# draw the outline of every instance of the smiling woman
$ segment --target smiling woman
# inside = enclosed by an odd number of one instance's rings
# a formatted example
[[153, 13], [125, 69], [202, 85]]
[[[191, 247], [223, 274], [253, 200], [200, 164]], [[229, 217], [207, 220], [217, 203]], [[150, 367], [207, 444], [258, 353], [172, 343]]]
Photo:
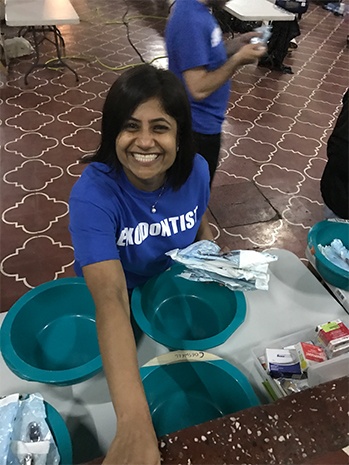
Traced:
[[116, 150], [118, 158], [129, 180], [138, 188], [147, 191], [153, 191], [165, 185], [166, 175], [167, 170], [172, 166], [176, 158], [177, 144], [177, 124], [175, 119], [167, 114], [163, 109], [161, 103], [158, 98], [153, 98], [141, 104], [137, 108], [130, 119], [126, 122], [116, 141]]
[[170, 71], [157, 69], [149, 65], [141, 65], [126, 72], [113, 84], [106, 98], [103, 110], [100, 147], [89, 160], [89, 164], [73, 188], [70, 198], [70, 227], [74, 248], [76, 273], [84, 277], [95, 302], [98, 337], [105, 372], [118, 422], [116, 437], [112, 443], [104, 463], [140, 463], [147, 465], [160, 463], [157, 441], [138, 369], [135, 342], [130, 321], [129, 295], [135, 287], [167, 269], [172, 263], [166, 253], [173, 248], [184, 248], [196, 240], [214, 239], [205, 214], [209, 198], [209, 172], [207, 162], [193, 150], [190, 107], [183, 84]]
[[[101, 144], [95, 155], [83, 160], [89, 162], [101, 162], [120, 170], [122, 163], [117, 147], [118, 141], [123, 134], [136, 132], [146, 144], [152, 143], [150, 135], [166, 133], [172, 127], [172, 143], [175, 143], [176, 155], [172, 165], [168, 170], [167, 175], [173, 188], [178, 189], [187, 179], [193, 167], [194, 153], [191, 124], [191, 111], [184, 87], [174, 74], [168, 71], [161, 70], [149, 65], [142, 65], [131, 69], [121, 75], [110, 89], [104, 104], [102, 120], [102, 131]], [[144, 136], [144, 129], [148, 129], [148, 143]], [[145, 120], [139, 121], [140, 114]], [[152, 114], [148, 113], [148, 104]], [[147, 148], [147, 154], [152, 153]], [[147, 107], [144, 111], [144, 103]], [[142, 150], [139, 155], [143, 154]]]

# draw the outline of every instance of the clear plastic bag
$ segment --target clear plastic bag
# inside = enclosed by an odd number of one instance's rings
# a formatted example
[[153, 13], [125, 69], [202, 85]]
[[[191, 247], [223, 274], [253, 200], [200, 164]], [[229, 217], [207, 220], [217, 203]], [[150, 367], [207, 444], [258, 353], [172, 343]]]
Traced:
[[319, 244], [319, 249], [324, 256], [332, 263], [336, 266], [346, 271], [349, 271], [349, 250], [345, 247], [340, 239], [334, 239], [330, 245], [322, 246], [324, 245]]
[[193, 243], [185, 249], [176, 249], [166, 252], [173, 260], [182, 264], [187, 268], [180, 276], [193, 281], [206, 282], [212, 281], [220, 283], [233, 290], [249, 290], [256, 289], [267, 290], [269, 281], [268, 266], [270, 262], [277, 260], [277, 257], [267, 252], [259, 252], [251, 250], [233, 250], [226, 253], [222, 253], [218, 245], [210, 241], [204, 240]]
[[0, 399], [0, 465], [7, 465], [8, 453], [10, 445], [12, 434], [13, 426], [16, 415], [19, 405], [19, 394], [13, 394]]
[[254, 44], [261, 43], [266, 45], [269, 40], [272, 33], [272, 26], [268, 24], [269, 25], [263, 25], [253, 30], [256, 32], [258, 32], [262, 34], [262, 36], [258, 37], [254, 37], [249, 41]]
[[[0, 404], [0, 442], [4, 450], [1, 449], [2, 456], [7, 457], [0, 462], [0, 465], [21, 465], [25, 464], [46, 465], [59, 465], [60, 461], [59, 453], [51, 432], [46, 420], [46, 408], [41, 394], [37, 393], [22, 397], [17, 394], [5, 397]], [[17, 402], [8, 402], [13, 399], [17, 399]]]

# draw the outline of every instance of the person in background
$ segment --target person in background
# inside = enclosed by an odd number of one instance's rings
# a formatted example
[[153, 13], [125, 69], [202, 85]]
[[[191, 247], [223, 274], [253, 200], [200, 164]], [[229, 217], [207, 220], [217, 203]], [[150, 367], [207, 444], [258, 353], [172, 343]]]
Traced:
[[171, 12], [166, 28], [165, 37], [170, 70], [174, 72], [184, 83], [187, 90], [191, 106], [194, 135], [197, 152], [203, 155], [209, 164], [211, 183], [217, 167], [221, 143], [221, 132], [229, 97], [230, 85], [230, 79], [235, 71], [242, 65], [256, 62], [266, 51], [266, 47], [260, 44], [250, 44], [252, 38], [260, 35], [254, 31], [243, 34], [224, 44], [221, 30], [217, 21], [210, 11], [210, 7], [223, 8], [227, 0], [177, 0], [172, 7]]
[[153, 276], [166, 270], [171, 264], [171, 259], [164, 253], [175, 248], [183, 248], [198, 240], [214, 240], [205, 214], [209, 198], [209, 172], [207, 162], [193, 150], [190, 107], [184, 87], [174, 74], [167, 70], [161, 70], [149, 65], [141, 65], [123, 73], [111, 87], [104, 103], [100, 146], [74, 186], [70, 196], [70, 228], [75, 256], [75, 272], [84, 277], [95, 302], [97, 330], [104, 369], [117, 419], [117, 431], [103, 464], [124, 464], [160, 465], [160, 457], [157, 440], [139, 373], [135, 340], [130, 320], [130, 296], [133, 288], [143, 284]]
[[283, 64], [285, 58], [292, 48], [299, 48], [292, 41], [301, 34], [297, 17], [292, 21], [272, 21], [272, 33], [267, 45], [267, 53], [259, 59], [258, 66], [268, 68], [272, 70], [278, 71], [284, 74], [293, 74], [292, 67]]
[[325, 217], [330, 218], [337, 217], [349, 220], [349, 130], [348, 107], [349, 89], [347, 89], [342, 100], [343, 105], [327, 144], [327, 154], [328, 160], [322, 175], [320, 185], [321, 192], [325, 205]]
[[266, 67], [272, 70], [279, 71], [285, 74], [293, 74], [292, 68], [283, 64], [283, 62], [287, 54], [298, 47], [295, 38], [301, 35], [299, 24], [299, 21], [308, 10], [309, 6], [309, 0], [293, 1], [295, 0], [275, 0], [275, 5], [295, 15], [294, 19], [290, 21], [274, 21], [271, 23], [272, 27], [272, 33], [268, 43], [267, 54], [260, 59], [258, 65], [262, 67]]

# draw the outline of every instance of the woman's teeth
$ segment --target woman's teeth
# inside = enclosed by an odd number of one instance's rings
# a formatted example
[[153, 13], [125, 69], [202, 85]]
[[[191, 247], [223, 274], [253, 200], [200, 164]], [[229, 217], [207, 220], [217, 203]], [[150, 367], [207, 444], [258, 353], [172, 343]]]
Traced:
[[133, 154], [134, 157], [136, 161], [143, 162], [151, 162], [155, 160], [158, 156], [158, 154], [146, 154], [148, 155], [140, 154]]

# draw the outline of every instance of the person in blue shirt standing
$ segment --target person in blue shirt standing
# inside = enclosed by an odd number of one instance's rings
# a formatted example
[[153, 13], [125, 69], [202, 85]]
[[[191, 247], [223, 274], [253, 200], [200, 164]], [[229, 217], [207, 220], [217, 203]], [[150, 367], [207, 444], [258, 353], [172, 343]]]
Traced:
[[103, 464], [126, 464], [160, 465], [160, 453], [138, 368], [136, 346], [131, 324], [129, 296], [133, 288], [144, 283], [153, 276], [166, 270], [172, 263], [166, 252], [176, 248], [183, 248], [200, 239], [214, 240], [206, 215], [210, 192], [208, 165], [204, 158], [193, 150], [190, 105], [183, 85], [171, 71], [157, 69], [150, 65], [140, 65], [122, 74], [111, 87], [104, 103], [100, 146], [94, 155], [87, 160], [89, 164], [73, 187], [70, 197], [70, 230], [74, 248], [76, 273], [84, 278], [95, 302], [97, 330], [104, 369], [117, 419], [117, 431]]
[[166, 44], [170, 70], [174, 72], [183, 82], [187, 90], [191, 106], [194, 135], [197, 152], [204, 156], [209, 164], [211, 183], [217, 166], [221, 142], [221, 132], [229, 97], [230, 85], [230, 78], [237, 69], [243, 65], [256, 62], [266, 51], [266, 47], [260, 43], [254, 44], [250, 43], [251, 38], [260, 35], [255, 32], [249, 32], [241, 35], [228, 42], [226, 47], [223, 41], [222, 30], [210, 10], [211, 6], [217, 8], [225, 6], [226, 0], [176, 0], [171, 10], [165, 33]]

